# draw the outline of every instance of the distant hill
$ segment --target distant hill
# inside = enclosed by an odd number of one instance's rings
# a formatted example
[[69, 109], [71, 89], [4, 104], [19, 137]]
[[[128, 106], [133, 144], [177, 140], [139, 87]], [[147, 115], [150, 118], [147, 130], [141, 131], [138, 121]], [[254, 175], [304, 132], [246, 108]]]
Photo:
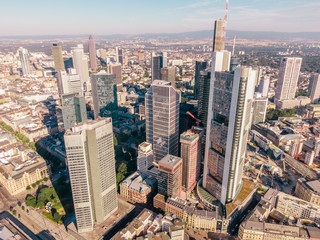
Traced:
[[[296, 32], [292, 33], [286, 32], [273, 32], [251, 31], [244, 31], [228, 30], [227, 33], [227, 39], [232, 39], [235, 34], [239, 39], [260, 40], [293, 40], [297, 39], [316, 40], [320, 40], [320, 32]], [[127, 34], [101, 35], [95, 35], [96, 39], [139, 39], [148, 39], [152, 38], [160, 40], [172, 40], [170, 41], [178, 40], [199, 40], [203, 39], [212, 38], [213, 34], [213, 30], [204, 30], [202, 31], [197, 31], [177, 33], [152, 33], [131, 35]], [[79, 35], [47, 35], [25, 36], [0, 36], [0, 40], [3, 39], [35, 39], [39, 40], [54, 39], [68, 39], [87, 38], [90, 34], [83, 34]]]

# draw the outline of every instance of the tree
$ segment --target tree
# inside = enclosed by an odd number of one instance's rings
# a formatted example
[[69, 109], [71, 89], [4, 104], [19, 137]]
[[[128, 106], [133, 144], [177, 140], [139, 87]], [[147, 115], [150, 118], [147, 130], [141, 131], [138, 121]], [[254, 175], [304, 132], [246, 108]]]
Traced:
[[25, 202], [26, 204], [26, 206], [30, 206], [34, 208], [36, 207], [37, 201], [36, 203], [36, 198], [32, 196], [28, 196]]
[[61, 221], [62, 217], [62, 215], [61, 215], [57, 212], [55, 212], [53, 216], [55, 221], [58, 223]]
[[13, 207], [11, 205], [9, 209], [12, 213], [13, 210]]
[[18, 206], [21, 206], [21, 202], [19, 200], [17, 203]]
[[146, 70], [144, 74], [144, 77], [149, 77], [149, 72]]
[[50, 179], [47, 177], [46, 177], [42, 180], [46, 182]]
[[116, 136], [114, 133], [113, 138], [114, 146], [118, 146], [118, 141]]
[[13, 210], [12, 214], [13, 212], [13, 215], [16, 215], [16, 210]]
[[121, 163], [118, 167], [118, 173], [122, 173], [124, 175], [128, 174], [127, 173], [127, 167], [125, 163]]
[[27, 185], [26, 190], [30, 190], [31, 188], [32, 187], [28, 186]]
[[18, 214], [18, 218], [22, 217], [20, 216], [22, 215]]
[[26, 207], [22, 206], [22, 210], [25, 210], [25, 208]]
[[33, 189], [34, 188], [37, 186], [34, 182], [32, 185]]
[[188, 98], [181, 97], [181, 103], [184, 103], [188, 101]]
[[126, 177], [121, 173], [119, 171], [116, 175], [116, 183], [118, 187], [118, 184]]

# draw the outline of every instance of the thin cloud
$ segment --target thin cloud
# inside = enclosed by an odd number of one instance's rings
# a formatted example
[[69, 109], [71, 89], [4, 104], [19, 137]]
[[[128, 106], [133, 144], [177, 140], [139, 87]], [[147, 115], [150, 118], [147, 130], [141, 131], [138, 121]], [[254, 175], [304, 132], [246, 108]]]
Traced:
[[177, 9], [191, 9], [195, 8], [204, 7], [210, 5], [210, 1], [205, 0], [203, 1], [197, 2], [195, 3], [180, 7]]

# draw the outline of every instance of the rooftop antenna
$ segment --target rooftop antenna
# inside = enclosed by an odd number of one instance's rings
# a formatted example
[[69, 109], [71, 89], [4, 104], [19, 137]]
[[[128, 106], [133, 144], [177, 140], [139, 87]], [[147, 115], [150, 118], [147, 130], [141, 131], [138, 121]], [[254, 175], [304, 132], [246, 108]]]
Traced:
[[228, 7], [228, 0], [226, 0], [226, 4], [225, 13], [224, 20], [223, 31], [224, 37], [223, 35], [224, 41], [225, 43], [226, 41], [226, 31], [227, 21]]
[[232, 55], [233, 56], [234, 56], [235, 50], [236, 36], [237, 35], [234, 35], [233, 42]]

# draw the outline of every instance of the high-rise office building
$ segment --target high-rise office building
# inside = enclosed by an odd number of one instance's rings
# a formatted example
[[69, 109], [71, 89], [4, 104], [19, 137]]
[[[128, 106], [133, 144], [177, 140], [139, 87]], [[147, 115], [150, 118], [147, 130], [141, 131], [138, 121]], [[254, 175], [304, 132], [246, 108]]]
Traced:
[[225, 50], [225, 43], [224, 28], [224, 24], [225, 24], [224, 20], [220, 19], [215, 21], [213, 43], [213, 51], [215, 52], [219, 52]]
[[118, 110], [117, 95], [116, 78], [116, 74], [109, 74], [104, 71], [100, 71], [99, 73], [93, 74], [91, 76], [92, 95], [94, 108], [94, 118], [96, 119], [99, 115], [105, 117], [112, 117], [112, 121], [115, 126], [118, 124]]
[[175, 66], [170, 66], [172, 67], [164, 67], [160, 69], [161, 80], [165, 80], [171, 82], [171, 84], [174, 88], [175, 86], [175, 78], [176, 76], [175, 69], [176, 71]]
[[180, 92], [172, 87], [170, 82], [166, 81], [159, 80], [155, 80], [146, 94], [145, 100], [146, 112], [146, 141], [153, 145], [154, 159], [155, 163], [159, 161], [168, 154], [174, 155], [178, 155], [179, 137], [179, 114]]
[[202, 151], [201, 152], [202, 142], [203, 129], [195, 127], [185, 132], [180, 135], [181, 150], [182, 166], [182, 187], [188, 191], [191, 191], [195, 186], [200, 176], [200, 167]]
[[87, 114], [85, 101], [85, 97], [74, 93], [70, 94], [62, 94], [60, 97], [60, 103], [58, 107], [57, 106], [56, 111], [58, 126], [59, 131], [62, 132], [71, 128], [74, 124], [79, 123], [80, 123], [87, 120]]
[[117, 193], [116, 187], [115, 158], [113, 142], [113, 134], [111, 118], [99, 118], [95, 120], [88, 120], [76, 125], [70, 130], [66, 131], [64, 137], [70, 180], [76, 218], [77, 228], [79, 232], [83, 232], [92, 231], [95, 223], [101, 223], [117, 210], [118, 206]]
[[91, 34], [89, 38], [88, 49], [89, 53], [90, 69], [91, 71], [96, 72], [97, 70], [97, 64], [96, 51], [95, 42]]
[[199, 83], [198, 102], [198, 115], [199, 119], [206, 130], [208, 111], [208, 105], [210, 88], [211, 70], [207, 69], [209, 70], [206, 70], [200, 71], [199, 78], [198, 76]]
[[182, 159], [179, 157], [167, 154], [167, 155], [162, 158], [158, 163], [158, 165], [159, 173], [157, 177], [158, 183], [158, 192], [166, 196], [180, 196], [181, 194], [182, 182]]
[[116, 62], [122, 65], [123, 63], [123, 52], [122, 48], [118, 47], [116, 47]]
[[270, 78], [266, 76], [265, 76], [261, 78], [260, 83], [258, 87], [258, 92], [262, 94], [260, 95], [264, 98], [267, 98], [268, 96], [270, 82]]
[[56, 72], [60, 71], [64, 71], [65, 69], [65, 67], [62, 52], [62, 47], [61, 45], [57, 43], [53, 43], [52, 48], [52, 54], [54, 62], [54, 67]]
[[68, 73], [65, 71], [58, 71], [56, 74], [58, 90], [59, 95], [63, 94], [74, 93], [78, 93], [82, 94], [82, 89], [80, 76], [77, 74], [74, 73], [77, 72], [73, 69], [69, 69], [69, 73]]
[[21, 47], [18, 50], [19, 60], [20, 60], [22, 72], [23, 76], [26, 76], [31, 74], [30, 65], [28, 55], [28, 51], [25, 49]]
[[254, 97], [253, 106], [252, 105], [253, 110], [252, 117], [252, 125], [255, 124], [262, 122], [265, 122], [267, 109], [268, 102], [268, 98], [264, 97], [262, 97], [261, 93], [256, 93]]
[[280, 64], [280, 68], [277, 86], [275, 93], [275, 98], [277, 101], [286, 100], [291, 100], [295, 98], [295, 95], [298, 81], [299, 77], [302, 60], [302, 58], [292, 57], [285, 57], [287, 58], [282, 58]]
[[195, 77], [194, 92], [194, 96], [196, 100], [199, 100], [199, 96], [200, 82], [199, 80], [200, 76], [200, 72], [206, 69], [208, 65], [209, 64], [205, 61], [196, 61], [195, 66]]
[[205, 157], [203, 179], [203, 186], [215, 197], [223, 204], [230, 202], [235, 198], [241, 189], [242, 183], [242, 175], [246, 152], [247, 138], [251, 125], [251, 114], [256, 74], [251, 68], [233, 66], [233, 71], [226, 71], [220, 72], [215, 69], [217, 58], [214, 58], [210, 88], [206, 138]]
[[151, 144], [147, 142], [142, 142], [138, 147], [137, 167], [137, 170], [143, 173], [147, 173], [147, 170], [151, 167], [153, 166], [153, 157], [152, 144]]
[[158, 53], [154, 53], [153, 51], [151, 58], [151, 69], [152, 81], [156, 80], [160, 80], [161, 78], [161, 68], [166, 67], [167, 67], [167, 54], [166, 52]]
[[108, 67], [108, 73], [113, 74], [117, 75], [116, 76], [116, 79], [117, 91], [121, 91], [123, 87], [122, 82], [122, 65], [120, 64], [109, 64]]
[[78, 75], [79, 75], [81, 80], [82, 86], [86, 85], [89, 81], [89, 77], [88, 60], [86, 55], [85, 57], [83, 46], [82, 44], [78, 44], [77, 47], [71, 47], [73, 56], [72, 57], [73, 65], [76, 70]]
[[310, 77], [310, 81], [308, 89], [308, 94], [310, 98], [312, 103], [318, 103], [320, 99], [320, 74], [313, 74], [311, 78]]

